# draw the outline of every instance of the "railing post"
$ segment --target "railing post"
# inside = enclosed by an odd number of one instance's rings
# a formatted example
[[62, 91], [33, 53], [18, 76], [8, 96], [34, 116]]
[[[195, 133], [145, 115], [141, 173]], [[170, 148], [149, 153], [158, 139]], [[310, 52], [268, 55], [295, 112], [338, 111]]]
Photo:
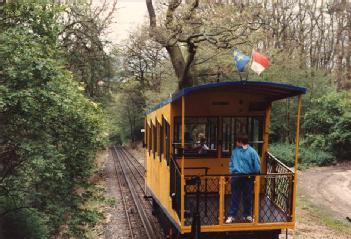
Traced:
[[182, 228], [185, 224], [184, 213], [185, 206], [184, 204], [185, 196], [185, 181], [183, 173], [181, 176], [181, 226]]
[[297, 113], [296, 132], [296, 136], [295, 155], [294, 176], [293, 181], [294, 185], [293, 198], [293, 205], [292, 220], [295, 224], [296, 216], [296, 202], [297, 188], [297, 184], [298, 164], [298, 156], [299, 150], [300, 130], [300, 125], [301, 109], [302, 95], [299, 95], [298, 98]]
[[222, 225], [224, 222], [224, 214], [225, 206], [224, 208], [225, 202], [225, 178], [224, 176], [220, 176], [219, 185], [219, 215], [218, 222], [219, 220], [219, 225]]
[[255, 224], [259, 223], [259, 215], [260, 207], [259, 209], [260, 203], [260, 182], [261, 176], [255, 176], [254, 191], [254, 222]]

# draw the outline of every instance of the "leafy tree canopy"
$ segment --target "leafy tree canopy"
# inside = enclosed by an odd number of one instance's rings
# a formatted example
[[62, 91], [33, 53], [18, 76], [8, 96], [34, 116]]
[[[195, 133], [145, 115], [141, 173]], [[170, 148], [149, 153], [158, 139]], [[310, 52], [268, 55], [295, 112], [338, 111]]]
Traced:
[[[78, 83], [73, 80], [72, 73], [65, 69], [65, 61], [58, 45], [60, 26], [56, 21], [63, 8], [45, 1], [29, 1], [25, 0], [7, 4], [0, 9], [1, 23], [4, 29], [0, 34], [0, 59], [3, 59], [0, 65], [0, 195], [0, 217], [6, 220], [7, 226], [4, 233], [11, 233], [6, 230], [19, 230], [15, 223], [20, 220], [22, 224], [33, 223], [42, 227], [41, 236], [33, 232], [23, 231], [23, 235], [18, 237], [35, 238], [46, 238], [46, 235], [55, 234], [61, 225], [70, 221], [66, 218], [74, 219], [83, 212], [79, 209], [86, 199], [83, 194], [78, 194], [77, 189], [89, 190], [90, 185], [88, 181], [94, 170], [94, 160], [96, 151], [104, 145], [104, 123], [102, 119], [102, 113], [98, 105], [84, 96], [84, 89]], [[79, 224], [88, 222], [81, 220], [69, 230], [77, 234], [82, 230]], [[27, 230], [36, 230], [37, 227], [26, 226]], [[32, 221], [24, 220], [29, 214]]]

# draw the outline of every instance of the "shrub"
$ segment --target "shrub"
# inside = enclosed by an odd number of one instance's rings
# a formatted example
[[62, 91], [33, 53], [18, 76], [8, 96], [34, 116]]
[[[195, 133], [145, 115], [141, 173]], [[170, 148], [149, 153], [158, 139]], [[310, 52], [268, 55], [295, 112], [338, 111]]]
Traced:
[[38, 211], [31, 209], [21, 209], [17, 210], [11, 211], [3, 216], [3, 238], [14, 239], [26, 238], [27, 239], [44, 239], [49, 238], [48, 228], [46, 226], [44, 221]]
[[[38, 0], [12, 1], [0, 9], [0, 14], [4, 21], [8, 21], [7, 27], [0, 32], [0, 59], [4, 59], [0, 65], [0, 148], [1, 162], [0, 173], [1, 177], [0, 186], [0, 210], [6, 213], [7, 220], [0, 220], [0, 227], [9, 228], [16, 236], [4, 238], [49, 238], [58, 233], [61, 225], [68, 224], [67, 219], [72, 218], [82, 210], [81, 206], [84, 202], [77, 190], [87, 190], [95, 168], [95, 153], [105, 144], [105, 125], [102, 112], [99, 105], [84, 96], [83, 90], [78, 83], [73, 80], [71, 72], [67, 71], [58, 46], [58, 30], [60, 26], [55, 20], [61, 13], [60, 7]], [[11, 201], [15, 206], [10, 207], [16, 209], [8, 213], [6, 207], [1, 204], [2, 201]], [[84, 219], [91, 225], [91, 217], [83, 217], [77, 222], [85, 225]], [[19, 235], [20, 231], [28, 230], [25, 236]]]
[[336, 158], [344, 158], [351, 153], [351, 113], [349, 95], [344, 92], [336, 93], [338, 92], [332, 92], [328, 94], [312, 101], [313, 104], [312, 109], [305, 114], [302, 127], [305, 132], [306, 145], [314, 149], [322, 149], [333, 154]]
[[[329, 153], [325, 151], [306, 146], [303, 142], [299, 148], [299, 168], [302, 169], [310, 167], [315, 165], [320, 166], [324, 166], [329, 165], [333, 163], [335, 158]], [[285, 164], [290, 167], [294, 167], [295, 153], [295, 145], [286, 143], [275, 143], [270, 146], [270, 152]]]

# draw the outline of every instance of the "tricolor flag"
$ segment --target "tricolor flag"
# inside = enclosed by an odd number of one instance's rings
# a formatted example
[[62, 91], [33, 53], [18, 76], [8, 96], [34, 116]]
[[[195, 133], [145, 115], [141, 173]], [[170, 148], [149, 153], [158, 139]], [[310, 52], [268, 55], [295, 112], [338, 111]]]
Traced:
[[233, 54], [234, 60], [237, 68], [239, 72], [243, 72], [245, 70], [245, 66], [247, 65], [250, 60], [250, 57], [242, 53], [239, 49], [235, 48], [234, 47]]
[[266, 69], [269, 67], [269, 61], [267, 57], [259, 53], [254, 50], [252, 52], [252, 60], [251, 69], [259, 75]]

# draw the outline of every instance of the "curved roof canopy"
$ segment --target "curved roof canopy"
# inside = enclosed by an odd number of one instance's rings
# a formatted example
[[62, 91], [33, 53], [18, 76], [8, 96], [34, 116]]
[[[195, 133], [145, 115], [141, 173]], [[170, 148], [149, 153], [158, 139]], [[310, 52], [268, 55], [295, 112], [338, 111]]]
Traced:
[[162, 107], [163, 106], [191, 93], [196, 92], [207, 90], [224, 88], [233, 90], [233, 92], [238, 91], [242, 93], [246, 92], [249, 95], [255, 94], [264, 96], [267, 100], [271, 102], [277, 100], [283, 99], [303, 94], [307, 92], [306, 88], [284, 83], [269, 82], [265, 81], [234, 81], [232, 82], [227, 82], [211, 83], [199, 85], [191, 87], [184, 88], [176, 93], [171, 97], [162, 102], [146, 112], [146, 114], [150, 113]]

